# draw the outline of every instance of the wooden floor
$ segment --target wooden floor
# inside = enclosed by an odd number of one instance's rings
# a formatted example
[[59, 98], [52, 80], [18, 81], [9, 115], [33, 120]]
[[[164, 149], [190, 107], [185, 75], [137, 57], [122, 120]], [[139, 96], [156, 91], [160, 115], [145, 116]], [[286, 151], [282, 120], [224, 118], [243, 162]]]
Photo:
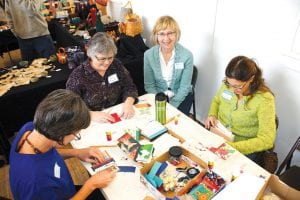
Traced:
[[[2, 57], [0, 55], [0, 68], [3, 67], [7, 67], [15, 65], [20, 61], [21, 61], [20, 51], [18, 50], [13, 50], [15, 51], [10, 51], [9, 55], [8, 53], [4, 53]], [[11, 60], [10, 58], [11, 56]]]

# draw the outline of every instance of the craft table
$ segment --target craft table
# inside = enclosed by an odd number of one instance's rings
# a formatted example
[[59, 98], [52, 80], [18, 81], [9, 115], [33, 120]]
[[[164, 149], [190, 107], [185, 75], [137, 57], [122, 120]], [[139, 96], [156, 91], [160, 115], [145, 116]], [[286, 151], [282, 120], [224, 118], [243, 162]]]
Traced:
[[[167, 151], [171, 146], [180, 145], [191, 152], [206, 163], [210, 160], [214, 160], [214, 171], [220, 175], [228, 182], [230, 182], [234, 170], [239, 170], [246, 174], [250, 174], [256, 177], [263, 177], [268, 178], [270, 174], [243, 155], [236, 150], [225, 159], [209, 150], [207, 147], [217, 147], [225, 143], [224, 139], [210, 132], [169, 104], [167, 104], [167, 122], [166, 126], [172, 135], [166, 133], [159, 137], [153, 141], [154, 147], [154, 158]], [[148, 103], [152, 106], [147, 110], [135, 107], [136, 114], [132, 119], [124, 120], [114, 124], [106, 123], [100, 123], [92, 122], [88, 128], [81, 131], [81, 140], [70, 142], [74, 148], [84, 148], [90, 146], [103, 146], [99, 149], [105, 150], [116, 160], [117, 165], [136, 166], [136, 173], [130, 173], [118, 172], [116, 177], [110, 185], [102, 190], [107, 199], [112, 200], [122, 199], [140, 200], [147, 196], [153, 196], [140, 181], [140, 170], [141, 165], [129, 159], [121, 149], [117, 147], [107, 147], [117, 144], [116, 138], [118, 138], [124, 129], [133, 128], [140, 124], [145, 120], [149, 120], [154, 119], [155, 108], [154, 107], [154, 94], [147, 94], [139, 97], [139, 104], [144, 104]], [[109, 113], [121, 113], [121, 104], [105, 110]], [[112, 141], [108, 142], [104, 133], [108, 130], [112, 131]], [[94, 174], [90, 164], [82, 162], [90, 174]], [[178, 119], [178, 123], [173, 122], [175, 115]]]

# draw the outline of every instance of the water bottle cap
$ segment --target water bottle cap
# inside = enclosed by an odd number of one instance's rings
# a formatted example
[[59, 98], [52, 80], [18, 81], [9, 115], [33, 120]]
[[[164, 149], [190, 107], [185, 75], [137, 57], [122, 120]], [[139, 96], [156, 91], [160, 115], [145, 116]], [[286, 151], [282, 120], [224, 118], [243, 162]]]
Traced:
[[180, 147], [178, 146], [174, 146], [170, 148], [169, 151], [169, 155], [173, 157], [178, 158], [182, 155], [182, 151]]
[[157, 93], [155, 97], [155, 100], [158, 101], [166, 101], [167, 99], [167, 97], [164, 93], [160, 92], [161, 93]]

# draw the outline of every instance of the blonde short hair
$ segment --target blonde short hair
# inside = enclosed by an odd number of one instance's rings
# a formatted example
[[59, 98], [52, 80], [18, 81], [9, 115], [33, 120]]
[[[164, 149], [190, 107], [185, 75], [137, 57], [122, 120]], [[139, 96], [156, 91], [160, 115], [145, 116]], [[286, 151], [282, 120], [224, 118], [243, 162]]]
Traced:
[[154, 44], [158, 44], [157, 35], [158, 32], [167, 29], [171, 29], [175, 32], [176, 36], [176, 41], [178, 42], [180, 38], [181, 34], [181, 31], [178, 24], [175, 19], [170, 16], [166, 16], [161, 16], [156, 22], [154, 27], [152, 31], [151, 38], [151, 39]]

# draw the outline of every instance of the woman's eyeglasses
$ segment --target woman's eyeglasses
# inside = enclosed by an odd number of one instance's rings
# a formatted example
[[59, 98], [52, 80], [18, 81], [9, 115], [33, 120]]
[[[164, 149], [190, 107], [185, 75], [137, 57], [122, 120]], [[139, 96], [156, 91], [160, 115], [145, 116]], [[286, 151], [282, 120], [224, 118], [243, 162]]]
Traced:
[[114, 56], [108, 57], [104, 57], [100, 58], [96, 56], [95, 55], [96, 60], [101, 63], [103, 63], [107, 60], [109, 62], [111, 62], [114, 58]]
[[81, 139], [81, 134], [79, 133], [75, 134], [73, 134], [75, 137], [75, 141], [77, 141]]
[[226, 86], [230, 87], [234, 89], [240, 89], [244, 88], [248, 81], [245, 82], [240, 85], [232, 85], [228, 82], [226, 78], [225, 78], [224, 82]]
[[166, 36], [169, 38], [174, 36], [176, 32], [174, 31], [172, 32], [165, 32], [167, 33], [161, 32], [157, 33], [157, 36], [160, 38], [164, 38]]

